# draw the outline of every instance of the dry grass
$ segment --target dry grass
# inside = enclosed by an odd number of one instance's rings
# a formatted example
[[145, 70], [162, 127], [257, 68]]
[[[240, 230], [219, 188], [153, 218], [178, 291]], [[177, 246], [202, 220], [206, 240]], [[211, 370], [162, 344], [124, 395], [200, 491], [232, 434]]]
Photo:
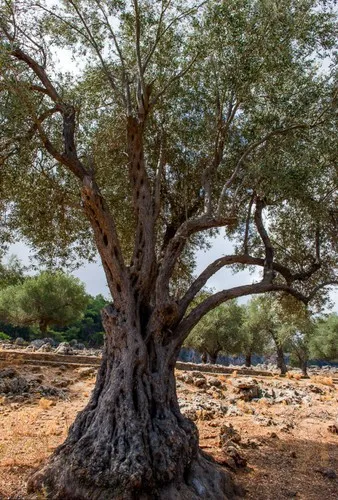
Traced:
[[55, 404], [54, 401], [46, 398], [41, 398], [39, 401], [39, 406], [43, 409], [47, 409], [54, 405]]
[[312, 382], [317, 383], [328, 386], [334, 386], [333, 378], [330, 376], [312, 376], [311, 379]]
[[288, 379], [301, 380], [302, 378], [302, 374], [300, 373], [287, 372], [287, 374], [286, 375]]

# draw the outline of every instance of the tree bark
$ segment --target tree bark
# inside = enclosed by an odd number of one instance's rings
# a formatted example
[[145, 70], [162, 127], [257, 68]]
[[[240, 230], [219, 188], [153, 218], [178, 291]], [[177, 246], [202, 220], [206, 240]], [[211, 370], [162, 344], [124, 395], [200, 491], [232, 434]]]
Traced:
[[210, 354], [209, 352], [209, 360], [210, 364], [216, 364], [218, 355], [218, 353], [214, 353]]
[[207, 353], [203, 352], [201, 355], [201, 362], [205, 364], [206, 362], [207, 364]]
[[308, 360], [304, 359], [302, 360], [301, 361], [301, 367], [302, 373], [304, 377], [308, 378], [307, 367], [307, 361]]
[[284, 375], [287, 373], [287, 368], [284, 357], [284, 353], [282, 348], [281, 346], [277, 346], [277, 367], [281, 370], [281, 374]]
[[39, 327], [41, 334], [45, 336], [47, 332], [47, 326], [48, 326], [46, 322], [43, 320], [42, 319], [39, 323]]
[[188, 500], [207, 499], [222, 500], [234, 498], [234, 490], [228, 475], [201, 452], [198, 446], [198, 433], [195, 424], [181, 414], [177, 400], [174, 371], [177, 351], [172, 345], [163, 346], [152, 339], [147, 345], [135, 329], [126, 328], [120, 316], [111, 305], [103, 312], [103, 320], [106, 333], [106, 342], [102, 362], [92, 396], [86, 408], [78, 414], [66, 440], [56, 451], [47, 464], [29, 479], [28, 492], [46, 490], [48, 497], [54, 500], [68, 499], [85, 500], [89, 499], [154, 500]]
[[245, 366], [247, 367], [251, 367], [251, 352], [250, 354], [246, 354], [245, 359]]

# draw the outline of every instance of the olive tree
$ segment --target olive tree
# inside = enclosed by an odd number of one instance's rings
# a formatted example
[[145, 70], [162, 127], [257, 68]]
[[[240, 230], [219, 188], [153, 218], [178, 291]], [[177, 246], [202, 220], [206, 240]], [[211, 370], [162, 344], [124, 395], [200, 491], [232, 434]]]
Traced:
[[85, 287], [77, 278], [63, 273], [59, 272], [43, 272], [36, 276], [32, 277], [26, 277], [23, 283], [7, 287], [0, 291], [0, 316], [1, 320], [20, 326], [35, 325], [39, 327], [41, 334], [45, 336], [49, 326], [65, 326], [79, 319], [83, 314], [88, 302], [88, 297], [85, 291]]
[[332, 313], [318, 318], [315, 324], [314, 330], [314, 334], [311, 338], [309, 343], [310, 353], [313, 358], [322, 359], [329, 361], [334, 361], [338, 359], [338, 313]]
[[[94, 391], [87, 406], [78, 415], [65, 442], [29, 481], [29, 491], [45, 488], [50, 498], [205, 498], [222, 499], [233, 494], [227, 476], [199, 450], [196, 425], [181, 415], [175, 389], [174, 365], [181, 345], [203, 316], [227, 300], [249, 294], [283, 290], [308, 303], [318, 291], [335, 282], [336, 255], [332, 246], [336, 231], [334, 157], [334, 92], [333, 69], [322, 71], [317, 60], [330, 58], [335, 41], [333, 3], [313, 0], [215, 0], [203, 1], [187, 0], [66, 0], [0, 0], [0, 86], [2, 193], [5, 221], [35, 246], [41, 259], [67, 259], [70, 254], [86, 256], [95, 243], [114, 303], [104, 308], [105, 348]], [[214, 274], [226, 266], [256, 266], [262, 270], [260, 281], [233, 287], [228, 285], [191, 308], [194, 298]], [[193, 276], [193, 251], [207, 245], [209, 236], [223, 230], [237, 247], [233, 254], [220, 256], [199, 275]], [[70, 55], [77, 72], [65, 71], [57, 60]]]
[[214, 309], [204, 316], [194, 328], [188, 336], [184, 345], [193, 348], [202, 353], [207, 353], [209, 357], [210, 363], [215, 364], [219, 353], [232, 354], [238, 352], [241, 338], [241, 331], [243, 320], [243, 308], [237, 304], [235, 300], [221, 305]]
[[245, 357], [245, 364], [247, 367], [251, 367], [252, 355], [254, 354], [263, 355], [268, 348], [268, 345], [270, 341], [269, 335], [262, 323], [261, 311], [260, 306], [260, 302], [256, 300], [251, 300], [246, 306], [243, 312], [243, 322], [241, 330], [240, 351]]

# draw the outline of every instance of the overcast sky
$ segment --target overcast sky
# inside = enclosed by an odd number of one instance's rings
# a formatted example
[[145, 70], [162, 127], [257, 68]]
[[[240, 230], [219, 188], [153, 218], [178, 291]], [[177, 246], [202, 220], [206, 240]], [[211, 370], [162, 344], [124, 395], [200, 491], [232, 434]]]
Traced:
[[[109, 297], [109, 291], [107, 286], [104, 272], [101, 264], [99, 260], [95, 263], [91, 263], [83, 264], [79, 269], [72, 273], [84, 282], [88, 293], [94, 296], [100, 294]], [[258, 281], [260, 275], [258, 270], [252, 274], [248, 270], [234, 273], [229, 269], [224, 268], [214, 275], [206, 285], [217, 291]], [[216, 259], [224, 255], [233, 254], [232, 244], [222, 236], [218, 236], [212, 240], [212, 249], [205, 251], [198, 251], [196, 255], [197, 268], [195, 273], [199, 274], [210, 263]], [[29, 248], [23, 243], [16, 243], [10, 247], [9, 253], [17, 255], [22, 260], [24, 264], [29, 265]], [[334, 304], [333, 311], [338, 312], [338, 287], [332, 289], [330, 296]], [[251, 297], [243, 297], [239, 299], [239, 303], [245, 303]]]

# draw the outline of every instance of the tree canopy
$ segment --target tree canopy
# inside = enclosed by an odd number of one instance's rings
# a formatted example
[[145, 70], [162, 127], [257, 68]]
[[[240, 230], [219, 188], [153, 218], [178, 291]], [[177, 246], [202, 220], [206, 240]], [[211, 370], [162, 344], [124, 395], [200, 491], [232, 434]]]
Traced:
[[[336, 189], [333, 104], [336, 98], [333, 65], [324, 73], [317, 61], [330, 59], [334, 45], [333, 5], [309, 0], [298, 2], [250, 1], [232, 2], [213, 1], [187, 5], [179, 0], [171, 3], [144, 1], [136, 8], [132, 2], [121, 2], [114, 7], [104, 1], [83, 0], [79, 2], [21, 2], [2, 1], [1, 86], [3, 201], [16, 199], [10, 211], [9, 223], [16, 227], [33, 243], [42, 259], [67, 259], [74, 250], [82, 256], [91, 254], [91, 236], [81, 208], [79, 183], [95, 181], [114, 219], [113, 240], [119, 242], [115, 259], [132, 260], [141, 225], [149, 232], [143, 253], [171, 251], [179, 238], [184, 239], [161, 276], [163, 283], [182, 265], [190, 277], [193, 266], [191, 249], [205, 244], [209, 229], [226, 226], [228, 236], [238, 241], [238, 255], [217, 260], [202, 278], [208, 278], [222, 266], [235, 264], [265, 266], [265, 277], [277, 273], [279, 286], [291, 286], [312, 298], [314, 287], [335, 283], [336, 251], [332, 252], [334, 242]], [[125, 167], [130, 149], [131, 117], [136, 117], [142, 125], [142, 150], [145, 156], [137, 176]], [[55, 50], [72, 53], [75, 63], [81, 59], [76, 76], [56, 63]], [[95, 230], [94, 214], [86, 212]], [[269, 221], [269, 236], [263, 222], [267, 217]], [[168, 246], [174, 234], [177, 240]]]
[[84, 286], [78, 279], [60, 272], [51, 273], [49, 272], [42, 272], [39, 276], [27, 277], [23, 283], [7, 287], [0, 291], [0, 318], [14, 325], [38, 325], [42, 334], [45, 334], [49, 326], [64, 326], [80, 318], [84, 311], [88, 302], [88, 298]]
[[310, 351], [313, 358], [322, 359], [329, 361], [333, 361], [338, 360], [338, 315], [335, 313], [331, 313], [326, 317], [322, 317], [317, 320], [315, 327], [315, 333], [312, 337], [310, 343]]
[[0, 290], [11, 285], [15, 285], [19, 283], [22, 283], [25, 277], [26, 268], [22, 264], [16, 255], [11, 255], [7, 262], [0, 262]]

